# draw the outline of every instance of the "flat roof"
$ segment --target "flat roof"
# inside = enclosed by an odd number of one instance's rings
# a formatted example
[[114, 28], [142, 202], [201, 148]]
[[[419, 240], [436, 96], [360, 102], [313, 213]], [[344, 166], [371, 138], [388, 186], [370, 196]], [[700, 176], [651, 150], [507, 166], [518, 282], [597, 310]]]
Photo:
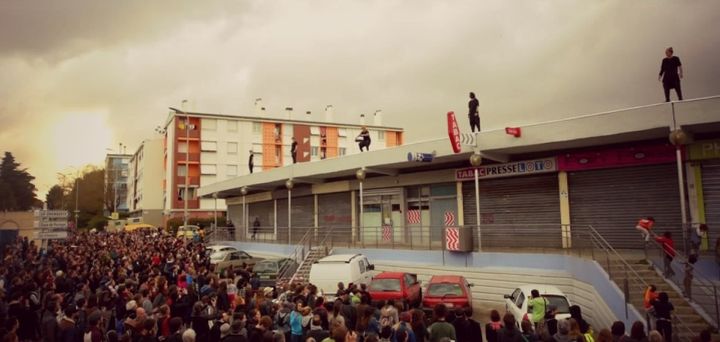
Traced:
[[[474, 134], [478, 149], [486, 161], [512, 161], [514, 156], [543, 152], [657, 139], [666, 139], [672, 130], [680, 128], [691, 134], [712, 133], [720, 132], [720, 96], [714, 96], [675, 102], [661, 103], [573, 117], [565, 119], [520, 125], [521, 137], [516, 137], [506, 134], [504, 128], [479, 132]], [[461, 153], [454, 153], [446, 137], [383, 149], [317, 161], [294, 164], [248, 175], [241, 176], [201, 187], [198, 192], [201, 197], [210, 197], [216, 192], [219, 198], [240, 197], [241, 188], [247, 187], [250, 194], [285, 187], [285, 180], [292, 179], [297, 184], [306, 183], [311, 184], [324, 182], [328, 180], [355, 180], [355, 172], [363, 167], [368, 175], [377, 174], [389, 175], [424, 171], [444, 168], [469, 166], [469, 157], [477, 147], [463, 144]], [[419, 153], [435, 153], [433, 161], [429, 163], [408, 161], [408, 154]], [[438, 115], [436, 124], [445, 127], [446, 115]]]

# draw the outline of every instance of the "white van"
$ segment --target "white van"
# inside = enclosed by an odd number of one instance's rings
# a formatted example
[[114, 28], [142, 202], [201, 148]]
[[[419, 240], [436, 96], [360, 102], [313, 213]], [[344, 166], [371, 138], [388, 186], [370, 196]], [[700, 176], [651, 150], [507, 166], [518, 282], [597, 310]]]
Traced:
[[330, 255], [315, 262], [311, 267], [309, 278], [309, 282], [317, 287], [322, 293], [328, 301], [334, 301], [336, 296], [338, 282], [343, 282], [347, 288], [348, 283], [359, 284], [368, 284], [372, 279], [372, 271], [375, 266], [370, 264], [365, 256], [361, 254], [339, 254], [337, 255]]

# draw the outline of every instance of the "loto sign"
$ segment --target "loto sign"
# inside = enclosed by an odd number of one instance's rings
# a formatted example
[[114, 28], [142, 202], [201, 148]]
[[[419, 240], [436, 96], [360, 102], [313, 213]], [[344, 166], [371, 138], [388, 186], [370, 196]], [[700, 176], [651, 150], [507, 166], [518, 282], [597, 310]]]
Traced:
[[456, 119], [454, 112], [451, 111], [447, 113], [447, 120], [448, 134], [451, 144], [454, 153], [458, 153], [461, 152], [461, 140], [460, 131]]

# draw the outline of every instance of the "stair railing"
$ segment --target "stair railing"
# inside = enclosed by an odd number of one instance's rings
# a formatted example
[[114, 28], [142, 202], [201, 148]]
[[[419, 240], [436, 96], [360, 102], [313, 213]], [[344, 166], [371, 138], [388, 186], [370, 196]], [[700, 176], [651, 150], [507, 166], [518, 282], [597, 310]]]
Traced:
[[[280, 280], [290, 278], [290, 284], [294, 278], [296, 273], [300, 268], [312, 248], [312, 241], [314, 237], [314, 229], [307, 229], [300, 240], [298, 242], [293, 250], [287, 257], [290, 261], [283, 264], [279, 270], [277, 279]], [[296, 268], [295, 265], [299, 265]]]

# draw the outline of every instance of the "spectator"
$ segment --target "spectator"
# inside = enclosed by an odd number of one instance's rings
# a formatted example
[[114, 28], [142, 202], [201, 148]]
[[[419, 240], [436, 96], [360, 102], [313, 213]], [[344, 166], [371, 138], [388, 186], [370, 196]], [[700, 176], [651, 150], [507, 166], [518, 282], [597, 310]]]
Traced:
[[361, 152], [363, 151], [363, 148], [365, 148], [365, 151], [369, 151], [369, 147], [371, 143], [370, 133], [369, 132], [367, 128], [368, 127], [363, 126], [360, 133], [356, 139], [356, 143], [357, 141]]
[[487, 340], [489, 342], [497, 342], [498, 340], [497, 335], [499, 331], [503, 328], [500, 315], [497, 310], [491, 310], [490, 316], [491, 322], [485, 325], [485, 329]]
[[674, 52], [673, 47], [668, 47], [665, 51], [666, 57], [662, 60], [661, 67], [658, 77], [658, 80], [662, 82], [665, 96], [666, 103], [670, 101], [670, 90], [675, 89], [678, 98], [681, 102], [683, 99], [680, 82], [683, 77], [682, 63], [677, 56], [673, 56]]
[[166, 342], [182, 342], [182, 335], [181, 330], [183, 322], [181, 318], [177, 317], [175, 317], [169, 320], [169, 328], [170, 334], [167, 338]]
[[611, 331], [613, 342], [621, 342], [625, 339], [627, 335], [626, 336], [625, 324], [621, 321], [616, 321], [612, 324]]
[[556, 318], [557, 310], [557, 306], [550, 304], [547, 311], [545, 315], [545, 329], [539, 332], [539, 335], [545, 335], [548, 337], [554, 336], [557, 332], [557, 327], [558, 321]]
[[655, 285], [651, 284], [645, 290], [643, 298], [644, 298], [643, 303], [646, 315], [646, 320], [648, 324], [648, 328], [651, 329], [655, 326], [655, 315], [653, 307], [653, 303], [658, 299], [659, 294]]
[[469, 93], [470, 100], [468, 103], [468, 115], [471, 128], [471, 132], [475, 132], [476, 128], [479, 133], [480, 131], [480, 121], [478, 109], [479, 103], [473, 91]]
[[452, 340], [456, 340], [456, 333], [454, 327], [450, 324], [446, 322], [447, 311], [447, 307], [443, 304], [436, 304], [433, 311], [435, 318], [435, 322], [429, 326], [429, 342], [440, 342], [444, 338], [448, 338]]
[[614, 342], [614, 339], [610, 329], [604, 328], [605, 329], [601, 329], [596, 340], [598, 342]]
[[676, 252], [674, 248], [674, 243], [671, 232], [666, 232], [660, 237], [656, 237], [655, 240], [662, 245], [664, 258], [664, 272], [663, 274], [665, 278], [672, 278], [675, 274], [672, 268], [672, 262], [675, 256]]
[[655, 219], [651, 216], [647, 217], [639, 220], [635, 227], [642, 235], [645, 242], [646, 243], [649, 241], [650, 233], [655, 223]]
[[653, 307], [654, 309], [657, 322], [656, 324], [656, 328], [662, 335], [664, 337], [666, 342], [672, 342], [672, 318], [671, 316], [674, 309], [673, 305], [669, 301], [669, 295], [665, 292], [661, 292], [659, 295], [658, 300], [653, 303]]
[[416, 338], [416, 342], [425, 342], [429, 340], [428, 331], [425, 320], [425, 313], [420, 309], [413, 309], [412, 312], [412, 321], [411, 326]]
[[663, 342], [664, 340], [662, 335], [656, 330], [651, 330], [648, 336], [648, 342]]
[[584, 320], [582, 315], [581, 308], [577, 305], [572, 305], [569, 309], [571, 316], [577, 323], [579, 327], [580, 333], [584, 335], [589, 333], [592, 334], [591, 326]]
[[629, 339], [626, 341], [631, 342], [648, 342], [647, 336], [645, 333], [645, 328], [642, 322], [638, 321], [635, 321], [632, 326], [631, 328], [630, 335]]
[[523, 342], [523, 337], [521, 332], [517, 328], [515, 317], [511, 313], [506, 313], [503, 317], [503, 322], [504, 326], [497, 335], [497, 342]]
[[544, 329], [543, 325], [545, 317], [547, 305], [547, 301], [544, 297], [540, 296], [539, 291], [534, 288], [531, 292], [531, 298], [529, 301], [528, 306], [532, 311], [532, 322], [534, 325], [535, 331], [540, 331]]
[[694, 265], [698, 260], [698, 256], [695, 254], [691, 254], [688, 258], [686, 262], [684, 262], [683, 294], [684, 297], [688, 298], [688, 300], [692, 300], [692, 287], [694, 275]]
[[533, 330], [533, 325], [530, 321], [524, 320], [523, 320], [521, 324], [522, 333], [523, 341], [526, 342], [534, 342], [539, 341], [539, 337], [537, 333]]

